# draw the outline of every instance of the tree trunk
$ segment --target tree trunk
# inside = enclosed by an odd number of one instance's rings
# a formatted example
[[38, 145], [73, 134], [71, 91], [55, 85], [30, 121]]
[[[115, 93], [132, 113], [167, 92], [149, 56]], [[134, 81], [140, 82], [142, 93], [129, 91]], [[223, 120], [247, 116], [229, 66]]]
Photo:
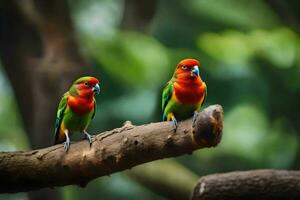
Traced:
[[[73, 28], [70, 17], [69, 8], [67, 2], [62, 0], [40, 1], [27, 0], [25, 1], [9, 0], [1, 1], [0, 8], [0, 57], [5, 70], [12, 85], [20, 111], [25, 129], [30, 141], [32, 148], [38, 148], [48, 146], [53, 144], [54, 132], [53, 134], [56, 110], [61, 96], [67, 89], [74, 79], [83, 75], [85, 63], [83, 59], [80, 55]], [[58, 199], [58, 195], [51, 191], [42, 191], [30, 194], [30, 199], [40, 199], [41, 195], [45, 199]]]

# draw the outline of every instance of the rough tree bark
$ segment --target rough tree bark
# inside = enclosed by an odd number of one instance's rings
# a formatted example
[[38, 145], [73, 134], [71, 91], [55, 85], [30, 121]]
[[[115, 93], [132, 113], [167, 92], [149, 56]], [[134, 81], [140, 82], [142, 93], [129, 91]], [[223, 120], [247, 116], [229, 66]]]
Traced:
[[194, 190], [192, 199], [195, 200], [241, 200], [239, 199], [248, 200], [257, 200], [255, 199], [264, 200], [271, 200], [288, 199], [293, 200], [300, 199], [300, 171], [272, 170], [252, 170], [254, 171], [237, 172], [233, 172], [221, 174], [215, 174], [202, 177], [197, 184]]
[[91, 148], [86, 140], [71, 145], [70, 150], [66, 153], [62, 145], [58, 145], [43, 149], [25, 152], [10, 152], [0, 153], [0, 192], [17, 192], [34, 190], [46, 187], [62, 186], [73, 184], [84, 186], [90, 181], [95, 178], [130, 168], [143, 163], [164, 158], [178, 156], [202, 148], [215, 146], [220, 142], [222, 133], [223, 121], [223, 111], [221, 106], [215, 105], [204, 109], [198, 116], [194, 128], [191, 119], [179, 123], [176, 133], [174, 133], [171, 122], [152, 123], [147, 125], [135, 126], [127, 123], [121, 128], [105, 132], [96, 136], [93, 141]]

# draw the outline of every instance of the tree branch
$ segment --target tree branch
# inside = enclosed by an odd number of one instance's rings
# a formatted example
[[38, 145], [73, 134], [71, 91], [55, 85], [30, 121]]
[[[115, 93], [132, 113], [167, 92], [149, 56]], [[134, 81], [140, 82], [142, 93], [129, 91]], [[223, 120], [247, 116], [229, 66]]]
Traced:
[[209, 199], [218, 200], [229, 200], [242, 199], [246, 200], [253, 199], [267, 200], [290, 199], [300, 199], [300, 171], [272, 170], [251, 170], [253, 171], [237, 172], [233, 172], [221, 174], [217, 174], [205, 176], [200, 179], [195, 188], [192, 199], [195, 200], [199, 199], [204, 200], [211, 200]]
[[68, 154], [64, 150], [63, 145], [58, 145], [38, 150], [23, 152], [10, 152], [0, 153], [0, 192], [17, 192], [34, 190], [46, 187], [62, 186], [73, 184], [77, 184], [84, 186], [93, 179], [130, 168], [143, 163], [164, 158], [177, 156], [188, 153], [198, 149], [217, 145], [220, 141], [222, 133], [223, 121], [223, 112], [222, 107], [218, 105], [214, 105], [203, 110], [198, 116], [196, 120], [196, 125], [193, 129], [191, 119], [179, 123], [176, 133], [173, 132], [172, 124], [169, 122], [152, 123], [147, 125], [134, 126], [129, 123], [125, 123], [123, 127], [102, 133], [96, 136], [93, 141], [91, 149], [87, 141], [83, 141], [72, 144]]

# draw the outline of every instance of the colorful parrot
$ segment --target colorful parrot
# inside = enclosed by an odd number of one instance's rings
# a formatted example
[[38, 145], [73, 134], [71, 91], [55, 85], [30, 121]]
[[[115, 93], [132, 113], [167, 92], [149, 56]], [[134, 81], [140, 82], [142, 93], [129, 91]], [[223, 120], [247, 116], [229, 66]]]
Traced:
[[78, 79], [73, 83], [68, 92], [64, 94], [59, 104], [56, 118], [55, 127], [55, 144], [64, 142], [64, 147], [67, 152], [71, 144], [70, 143], [69, 134], [78, 131], [82, 132], [91, 145], [92, 141], [91, 135], [86, 131], [87, 128], [92, 119], [94, 118], [96, 109], [96, 102], [94, 97], [95, 93], [99, 93], [100, 91], [99, 80], [93, 77], [86, 76]]
[[200, 64], [198, 60], [192, 59], [183, 59], [177, 66], [173, 75], [173, 76], [164, 89], [162, 95], [162, 101], [163, 121], [172, 121], [175, 133], [177, 128], [177, 119], [180, 120], [186, 119], [193, 116], [193, 124], [197, 116], [199, 110], [205, 100], [207, 93], [206, 84], [202, 80], [199, 74], [199, 68]]

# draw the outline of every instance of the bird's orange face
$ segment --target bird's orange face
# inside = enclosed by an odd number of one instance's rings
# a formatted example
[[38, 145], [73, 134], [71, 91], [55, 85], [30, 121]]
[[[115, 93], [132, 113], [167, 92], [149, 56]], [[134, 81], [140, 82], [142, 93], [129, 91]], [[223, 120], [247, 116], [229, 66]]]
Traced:
[[194, 78], [199, 77], [199, 70], [200, 62], [198, 60], [194, 59], [184, 59], [177, 65], [177, 69], [176, 67], [175, 73], [178, 78]]
[[100, 91], [99, 80], [97, 78], [91, 77], [86, 77], [86, 78], [81, 80], [77, 82], [76, 83], [76, 88], [79, 95], [85, 97], [92, 96], [96, 93], [99, 93]]

